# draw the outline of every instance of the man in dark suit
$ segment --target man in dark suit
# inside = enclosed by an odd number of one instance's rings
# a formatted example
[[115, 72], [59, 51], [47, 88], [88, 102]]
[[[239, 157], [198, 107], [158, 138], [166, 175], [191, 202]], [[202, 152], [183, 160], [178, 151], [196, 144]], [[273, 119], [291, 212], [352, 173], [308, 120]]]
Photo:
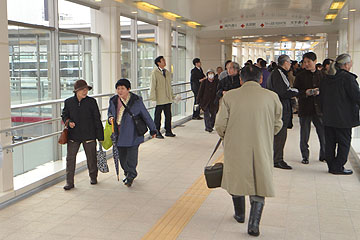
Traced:
[[191, 79], [190, 77], [191, 85], [191, 90], [193, 91], [195, 99], [194, 102], [194, 106], [192, 119], [200, 120], [204, 118], [200, 117], [200, 109], [197, 101], [197, 97], [201, 82], [206, 79], [206, 76], [205, 76], [201, 67], [201, 62], [199, 58], [194, 58], [193, 61], [194, 67], [191, 71]]

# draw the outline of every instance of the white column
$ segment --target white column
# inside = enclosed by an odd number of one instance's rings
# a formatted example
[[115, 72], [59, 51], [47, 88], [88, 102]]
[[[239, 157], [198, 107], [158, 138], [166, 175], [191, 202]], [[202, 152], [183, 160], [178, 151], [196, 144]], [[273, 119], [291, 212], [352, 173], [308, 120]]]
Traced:
[[[0, 107], [0, 130], [7, 129], [11, 127], [11, 115], [10, 90], [9, 68], [8, 35], [7, 8], [7, 1], [0, 1], [0, 66], [0, 73], [1, 71], [0, 80], [1, 85], [0, 92], [0, 98], [1, 102]], [[2, 151], [2, 156], [0, 155], [0, 175], [0, 192], [5, 192], [13, 189], [13, 160], [11, 151]], [[0, 145], [2, 146], [11, 145], [11, 137], [5, 133], [1, 133], [0, 138]]]
[[348, 50], [348, 41], [347, 30], [347, 25], [341, 28], [340, 27], [339, 34], [339, 44], [338, 55], [344, 53], [346, 53]]
[[172, 43], [171, 34], [172, 30], [171, 26], [170, 21], [166, 20], [163, 21], [158, 23], [158, 56], [164, 56], [165, 59], [167, 64], [166, 68], [170, 71], [172, 53], [171, 49]]
[[328, 50], [327, 57], [333, 59], [335, 59], [337, 55], [337, 46], [338, 38], [339, 38], [338, 34], [328, 34], [327, 36], [328, 46]]
[[249, 48], [248, 44], [245, 44], [245, 49], [244, 47], [245, 52], [244, 57], [244, 63], [249, 60]]
[[355, 9], [358, 11], [354, 12], [349, 12], [348, 37], [348, 52], [352, 57], [353, 62], [353, 66], [351, 71], [358, 75], [359, 77], [360, 71], [360, 33], [359, 29], [360, 23], [360, 1], [356, 0], [353, 0], [349, 2], [349, 9]]
[[[202, 63], [202, 67], [204, 70], [207, 69], [211, 68], [215, 70], [217, 66], [222, 66], [224, 69], [224, 64], [227, 59], [225, 59], [225, 45], [218, 41], [219, 40], [199, 39], [199, 46], [200, 58]], [[191, 68], [188, 68], [189, 72]]]
[[296, 42], [291, 42], [291, 47], [293, 50], [292, 49], [292, 54], [291, 59], [294, 60], [295, 60], [296, 54], [295, 55]]
[[243, 67], [243, 62], [242, 47], [242, 43], [238, 43], [237, 48], [237, 61], [241, 67], [242, 65]]
[[101, 88], [103, 93], [110, 93], [115, 92], [115, 84], [117, 80], [121, 78], [121, 44], [120, 21], [120, 9], [117, 7], [102, 7], [101, 9], [95, 12], [93, 17], [91, 29], [95, 32], [101, 34], [100, 42], [100, 46], [101, 70], [101, 76], [102, 84]]
[[232, 44], [226, 44], [224, 45], [225, 47], [225, 53], [224, 51], [225, 57], [225, 61], [230, 60], [232, 60]]

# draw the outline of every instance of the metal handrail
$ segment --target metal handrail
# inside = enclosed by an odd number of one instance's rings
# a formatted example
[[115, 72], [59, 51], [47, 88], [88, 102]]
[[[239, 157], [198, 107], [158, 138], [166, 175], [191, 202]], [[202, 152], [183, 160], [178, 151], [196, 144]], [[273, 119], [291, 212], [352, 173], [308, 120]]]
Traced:
[[[18, 146], [37, 141], [54, 136], [61, 134], [61, 131], [60, 131], [53, 133], [44, 135], [27, 140], [26, 140], [16, 143], [10, 145], [4, 146], [3, 147], [4, 150], [11, 149]], [[11, 110], [26, 108], [31, 107], [36, 107], [40, 106], [57, 104], [62, 103], [66, 100], [64, 99], [56, 99], [58, 100], [54, 100], [34, 103], [32, 104], [22, 104], [11, 107]], [[58, 118], [40, 121], [34, 123], [26, 124], [19, 126], [17, 126], [6, 129], [1, 130], [0, 133], [6, 132], [10, 132], [16, 130], [37, 125], [41, 125], [41, 124], [53, 122], [61, 120], [61, 117]], [[101, 94], [91, 95], [91, 97], [98, 98], [105, 97], [109, 97], [115, 95], [112, 93], [108, 94]], [[135, 89], [131, 91], [138, 91], [136, 92], [149, 90], [151, 88], [143, 88], [139, 89]], [[189, 84], [189, 82], [182, 82], [184, 83], [180, 83], [172, 84], [172, 86], [177, 86], [182, 85]], [[182, 94], [187, 92], [191, 92], [191, 90], [186, 90], [188, 91], [177, 92], [179, 93], [174, 93], [174, 95]], [[194, 97], [192, 96], [184, 98], [183, 97], [180, 101], [186, 100]], [[156, 107], [150, 107], [146, 110], [151, 110], [155, 108]], [[102, 111], [107, 109], [105, 108], [106, 109], [102, 109]], [[149, 100], [151, 99], [147, 99], [147, 101]]]
[[[33, 142], [41, 140], [47, 138], [55, 136], [61, 134], [62, 131], [58, 131], [58, 132], [53, 133], [40, 136], [41, 137], [37, 137], [27, 140], [26, 140], [16, 143], [9, 145], [3, 146], [4, 151], [5, 150], [9, 149], [13, 149], [15, 147], [19, 146]], [[192, 96], [184, 98], [183, 97], [180, 101], [186, 100], [194, 97]], [[155, 107], [151, 107], [147, 108], [148, 111], [152, 109], [155, 109]], [[107, 120], [102, 120], [102, 122], [105, 122]]]

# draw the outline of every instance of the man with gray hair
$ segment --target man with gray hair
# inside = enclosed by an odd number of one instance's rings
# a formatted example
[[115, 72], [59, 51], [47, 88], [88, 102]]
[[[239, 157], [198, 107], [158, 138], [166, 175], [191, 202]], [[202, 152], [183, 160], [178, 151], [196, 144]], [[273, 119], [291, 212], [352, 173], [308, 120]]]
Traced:
[[220, 80], [218, 85], [217, 92], [217, 98], [220, 99], [226, 92], [240, 87], [241, 85], [239, 79], [240, 66], [238, 63], [234, 62], [230, 62], [228, 66], [228, 70], [229, 74], [228, 76]]
[[225, 189], [232, 196], [235, 213], [234, 217], [237, 222], [244, 223], [245, 219], [245, 195], [250, 196], [251, 207], [248, 224], [248, 234], [255, 236], [260, 235], [259, 226], [262, 212], [264, 205], [265, 197], [274, 197], [274, 192], [272, 172], [273, 160], [273, 147], [274, 135], [278, 133], [282, 126], [282, 106], [280, 101], [276, 94], [268, 90], [261, 87], [262, 77], [262, 71], [256, 66], [249, 65], [243, 68], [241, 72], [241, 81], [242, 87], [227, 92], [223, 97], [219, 111], [216, 117], [215, 128], [219, 135], [224, 141], [224, 167], [221, 187]]
[[325, 157], [328, 167], [329, 173], [340, 175], [349, 175], [353, 173], [352, 170], [343, 168], [347, 161], [351, 143], [352, 128], [360, 125], [359, 117], [360, 95], [359, 85], [357, 81], [357, 76], [350, 72], [352, 65], [352, 61], [350, 55], [346, 54], [342, 54], [337, 57], [335, 62], [331, 63], [329, 73], [324, 81], [320, 81], [320, 98], [323, 114], [323, 123], [325, 130]]
[[298, 90], [290, 87], [290, 84], [287, 76], [289, 69], [290, 71], [291, 63], [289, 56], [285, 55], [281, 55], [278, 59], [278, 67], [272, 71], [267, 81], [267, 88], [277, 93], [282, 104], [283, 108], [282, 118], [283, 124], [282, 128], [279, 133], [275, 136], [274, 141], [274, 167], [282, 169], [287, 169], [289, 170], [293, 168], [287, 164], [284, 160], [284, 148], [287, 136], [287, 128], [292, 128], [292, 112], [291, 99], [298, 94]]

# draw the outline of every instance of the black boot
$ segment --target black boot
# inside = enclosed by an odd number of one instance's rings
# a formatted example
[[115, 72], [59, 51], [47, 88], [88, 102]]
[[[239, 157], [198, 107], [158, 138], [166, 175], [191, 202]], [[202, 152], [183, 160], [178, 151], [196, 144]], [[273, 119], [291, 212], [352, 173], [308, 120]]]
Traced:
[[235, 212], [234, 217], [235, 220], [240, 223], [244, 223], [245, 221], [245, 196], [232, 196], [234, 208]]
[[263, 203], [253, 201], [252, 203], [251, 201], [251, 207], [249, 220], [248, 227], [248, 234], [254, 236], [259, 236], [260, 232], [259, 231], [259, 226], [262, 213], [264, 205]]

